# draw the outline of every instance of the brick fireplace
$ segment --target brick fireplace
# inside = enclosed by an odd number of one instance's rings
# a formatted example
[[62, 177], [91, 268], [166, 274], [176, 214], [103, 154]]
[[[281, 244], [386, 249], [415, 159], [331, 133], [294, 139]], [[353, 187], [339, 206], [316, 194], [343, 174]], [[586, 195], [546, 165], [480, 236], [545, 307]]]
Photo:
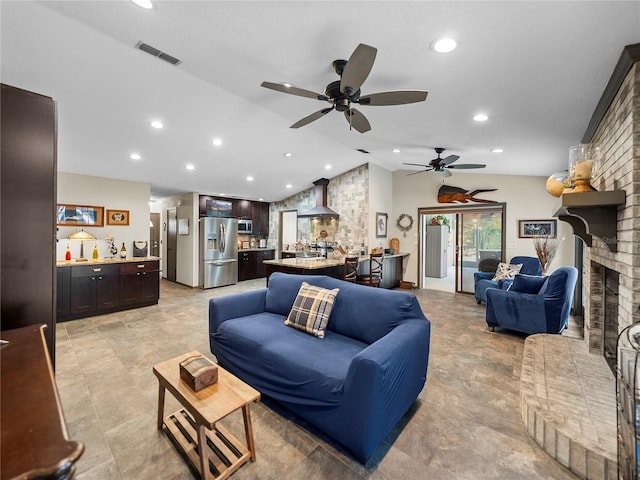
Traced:
[[[594, 236], [592, 246], [586, 249], [585, 286], [584, 337], [590, 352], [611, 357], [611, 338], [630, 324], [640, 322], [640, 62], [640, 45], [627, 46], [622, 56], [605, 92], [582, 142], [600, 143], [602, 150], [602, 164], [592, 184], [598, 191], [624, 190], [625, 194], [625, 204], [618, 207], [616, 237], [601, 239]], [[617, 244], [617, 252], [611, 252], [604, 241]], [[626, 73], [619, 67], [626, 63]], [[619, 84], [617, 90], [610, 88], [613, 84]], [[605, 347], [606, 342], [610, 347], [605, 355]], [[613, 293], [614, 282], [618, 292]]]

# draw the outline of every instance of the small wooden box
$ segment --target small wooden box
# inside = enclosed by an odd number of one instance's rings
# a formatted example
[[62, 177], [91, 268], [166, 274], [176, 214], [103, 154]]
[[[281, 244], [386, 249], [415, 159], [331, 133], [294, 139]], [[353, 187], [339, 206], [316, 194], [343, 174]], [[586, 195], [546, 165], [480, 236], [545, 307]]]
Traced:
[[207, 358], [201, 355], [195, 355], [187, 358], [180, 363], [180, 377], [193, 391], [198, 391], [218, 381], [218, 367], [211, 361]]

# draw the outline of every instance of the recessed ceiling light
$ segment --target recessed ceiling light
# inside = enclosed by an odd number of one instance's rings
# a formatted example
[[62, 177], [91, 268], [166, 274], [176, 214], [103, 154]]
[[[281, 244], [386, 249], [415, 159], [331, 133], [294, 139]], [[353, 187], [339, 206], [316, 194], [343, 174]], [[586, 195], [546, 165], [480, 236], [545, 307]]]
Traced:
[[452, 51], [456, 48], [457, 44], [455, 40], [450, 38], [444, 38], [436, 40], [432, 44], [432, 49], [439, 53], [448, 53]]
[[288, 88], [293, 86], [292, 84], [288, 83], [283, 83], [282, 85]]
[[162, 129], [164, 126], [162, 122], [158, 120], [154, 120], [151, 122], [151, 126], [156, 129]]
[[286, 187], [287, 189], [291, 189], [292, 187], [292, 185], [291, 184], [287, 184]]
[[329, 164], [326, 164], [325, 167], [326, 170], [329, 170], [333, 167]]
[[481, 114], [478, 114], [474, 115], [473, 120], [478, 122], [482, 122], [487, 121], [489, 117], [485, 114], [479, 113]]
[[222, 144], [222, 140], [218, 138], [214, 138], [212, 141], [212, 144], [215, 146], [221, 146]]
[[283, 154], [285, 155], [283, 156], [288, 157], [292, 157], [293, 154], [291, 152], [287, 152]]
[[224, 193], [219, 193], [219, 196], [226, 196], [226, 194]]
[[262, 198], [258, 198], [258, 201], [264, 201], [264, 199]]
[[129, 156], [130, 159], [135, 160], [141, 160], [141, 155], [137, 153], [131, 153]]
[[246, 179], [249, 183], [250, 182], [254, 180], [254, 177], [252, 176], [248, 176], [247, 175]]
[[400, 153], [401, 151], [400, 149], [396, 148], [395, 148], [391, 151], [394, 153]]
[[135, 4], [143, 8], [148, 9], [152, 9], [153, 7], [151, 0], [132, 0]]
[[187, 170], [194, 170], [195, 168], [196, 167], [192, 164], [187, 164], [186, 167]]
[[494, 148], [490, 150], [492, 151], [490, 152], [497, 153], [502, 153], [505, 151], [501, 148]]

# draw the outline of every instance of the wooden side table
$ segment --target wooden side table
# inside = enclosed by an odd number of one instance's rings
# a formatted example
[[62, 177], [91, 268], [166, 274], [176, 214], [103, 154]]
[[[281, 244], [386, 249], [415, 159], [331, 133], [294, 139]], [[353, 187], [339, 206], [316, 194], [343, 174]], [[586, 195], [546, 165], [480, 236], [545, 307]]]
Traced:
[[1, 458], [0, 479], [70, 479], [74, 477], [76, 463], [82, 454], [85, 447], [80, 442], [69, 440], [65, 421], [54, 378], [53, 370], [47, 348], [44, 332], [44, 326], [33, 325], [1, 332], [1, 337], [9, 343], [0, 347], [0, 404], [1, 430], [0, 453]]
[[[256, 457], [249, 405], [260, 400], [260, 393], [230, 373], [218, 366], [218, 382], [196, 392], [180, 379], [179, 370], [179, 363], [188, 357], [201, 354], [195, 350], [153, 366], [153, 371], [159, 382], [158, 416], [157, 427], [161, 430], [164, 424], [167, 433], [182, 451], [203, 479], [224, 480], [249, 460], [255, 461]], [[246, 443], [240, 441], [221, 425], [216, 423], [238, 409], [242, 409], [244, 424]], [[164, 416], [165, 389], [168, 389], [184, 408], [172, 414]]]

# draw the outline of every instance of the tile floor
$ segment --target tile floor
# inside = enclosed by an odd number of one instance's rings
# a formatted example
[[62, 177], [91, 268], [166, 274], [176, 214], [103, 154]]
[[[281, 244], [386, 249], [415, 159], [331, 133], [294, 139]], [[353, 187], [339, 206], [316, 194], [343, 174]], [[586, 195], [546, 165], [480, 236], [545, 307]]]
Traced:
[[[414, 291], [432, 325], [431, 352], [427, 383], [415, 404], [366, 466], [362, 466], [333, 447], [262, 404], [251, 406], [258, 461], [246, 465], [233, 475], [234, 479], [294, 480], [405, 479], [546, 479], [563, 480], [577, 478], [546, 454], [528, 435], [520, 417], [519, 384], [524, 339], [518, 335], [488, 333], [484, 319], [484, 306], [478, 306], [472, 296], [427, 290]], [[82, 441], [86, 450], [77, 467], [77, 480], [103, 480], [190, 479], [196, 478], [165, 435], [156, 430], [157, 382], [152, 372], [153, 364], [194, 349], [209, 355], [207, 318], [208, 298], [264, 286], [264, 279], [205, 291], [161, 281], [161, 301], [157, 306], [57, 324], [56, 378], [71, 438]], [[242, 417], [238, 412], [225, 419], [225, 425], [242, 438]], [[168, 393], [166, 412], [178, 405]]]

